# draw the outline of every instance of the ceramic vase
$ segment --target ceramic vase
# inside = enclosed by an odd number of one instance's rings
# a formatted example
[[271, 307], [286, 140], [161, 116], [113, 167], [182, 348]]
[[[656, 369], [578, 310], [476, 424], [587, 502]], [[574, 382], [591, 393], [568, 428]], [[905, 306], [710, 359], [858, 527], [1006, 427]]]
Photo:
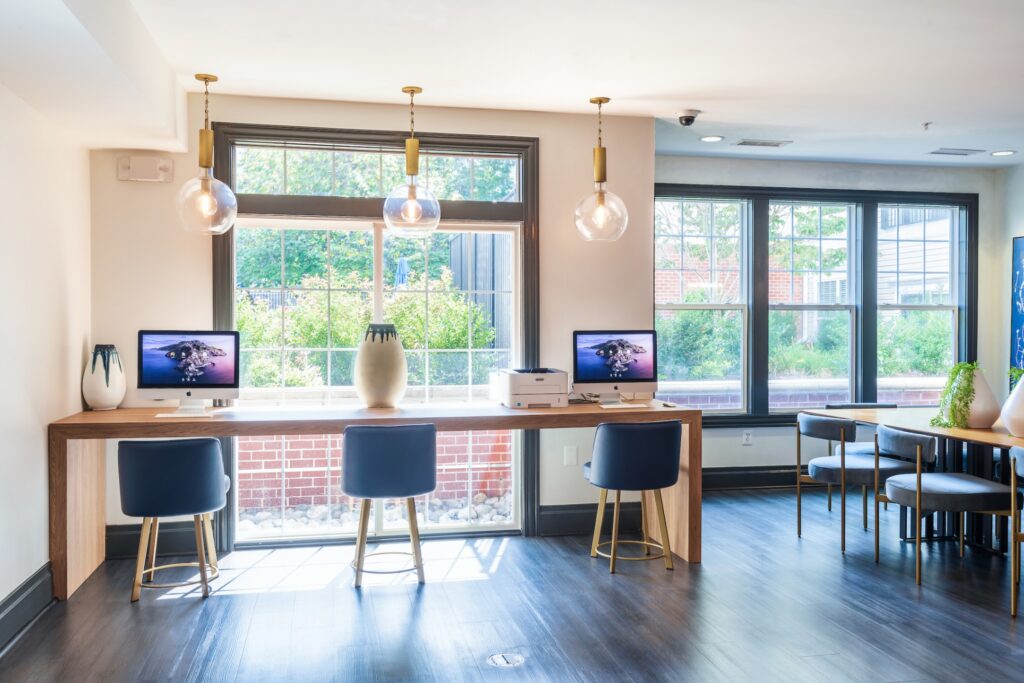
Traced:
[[1000, 414], [1000, 418], [1003, 425], [1010, 434], [1017, 437], [1024, 437], [1024, 381], [1018, 381], [1003, 406]]
[[[967, 428], [976, 429], [987, 429], [992, 427], [1000, 413], [1000, 406], [989, 384], [980, 369], [975, 369], [973, 378], [974, 396], [968, 412]], [[949, 420], [948, 408], [945, 417]]]
[[394, 325], [390, 324], [370, 324], [358, 348], [354, 368], [354, 382], [357, 395], [369, 408], [386, 408], [395, 407], [404, 395], [407, 384], [407, 365], [404, 350]]
[[126, 387], [124, 370], [115, 345], [97, 344], [85, 369], [82, 382], [82, 392], [86, 403], [92, 410], [110, 410], [118, 407], [125, 397]]

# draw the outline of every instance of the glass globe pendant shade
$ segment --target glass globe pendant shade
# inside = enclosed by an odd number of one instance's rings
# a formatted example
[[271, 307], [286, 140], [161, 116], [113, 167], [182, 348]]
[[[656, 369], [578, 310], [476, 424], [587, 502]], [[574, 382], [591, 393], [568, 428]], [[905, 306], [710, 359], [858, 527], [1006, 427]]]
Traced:
[[428, 189], [416, 184], [416, 176], [410, 176], [408, 183], [397, 187], [385, 198], [383, 215], [386, 226], [394, 235], [402, 237], [424, 237], [436, 230], [440, 221], [440, 206], [438, 201]]
[[604, 189], [603, 183], [595, 183], [595, 191], [584, 198], [577, 206], [575, 213], [575, 223], [578, 231], [584, 240], [591, 241], [614, 241], [621, 237], [627, 228], [628, 220], [628, 212], [624, 203], [617, 195]]
[[199, 176], [185, 183], [179, 191], [177, 200], [178, 215], [183, 228], [187, 231], [201, 234], [216, 235], [225, 234], [233, 225], [237, 215], [237, 200], [231, 189], [224, 183], [212, 177], [211, 170], [205, 167]]

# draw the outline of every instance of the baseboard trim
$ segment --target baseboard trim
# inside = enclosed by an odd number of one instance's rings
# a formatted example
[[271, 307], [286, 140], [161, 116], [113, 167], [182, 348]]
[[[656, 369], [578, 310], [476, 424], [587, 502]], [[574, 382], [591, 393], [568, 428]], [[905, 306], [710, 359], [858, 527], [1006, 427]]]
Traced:
[[[161, 522], [159, 526], [157, 549], [157, 556], [192, 555], [196, 554], [196, 545], [193, 522]], [[136, 558], [141, 530], [141, 524], [130, 524], [126, 525], [107, 525], [106, 530], [106, 560]]]
[[[779, 488], [795, 486], [795, 475], [794, 468], [790, 466], [746, 466], [742, 467], [728, 467], [704, 468], [702, 472], [702, 486], [704, 491], [713, 490], [743, 489], [754, 488]], [[810, 487], [815, 484], [805, 484]], [[803, 471], [806, 475], [806, 466]]]
[[48, 562], [9, 594], [0, 604], [0, 658], [4, 655], [14, 643], [49, 606], [54, 603], [51, 566]]
[[[590, 504], [558, 505], [541, 506], [538, 522], [538, 536], [549, 536], [589, 534], [593, 532], [597, 509], [597, 503]], [[641, 520], [641, 507], [639, 502], [628, 502], [622, 504], [620, 515], [620, 532], [634, 532], [640, 530]], [[612, 522], [612, 506], [609, 502], [606, 508], [603, 529], [606, 533], [610, 533]]]

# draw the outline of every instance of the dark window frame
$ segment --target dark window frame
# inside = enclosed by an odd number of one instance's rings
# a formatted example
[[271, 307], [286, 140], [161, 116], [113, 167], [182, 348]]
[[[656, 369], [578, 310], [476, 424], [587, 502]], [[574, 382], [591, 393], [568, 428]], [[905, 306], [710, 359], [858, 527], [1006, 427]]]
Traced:
[[[462, 201], [440, 201], [442, 215], [448, 221], [521, 222], [521, 335], [522, 361], [527, 367], [539, 365], [539, 138], [416, 132], [423, 152], [466, 154], [510, 154], [520, 157], [520, 202]], [[359, 145], [404, 152], [405, 131], [380, 131], [216, 122], [213, 126], [215, 155], [214, 176], [234, 189], [234, 149], [245, 143], [291, 145], [302, 148]], [[239, 214], [251, 215], [320, 217], [338, 216], [378, 220], [382, 216], [384, 198], [355, 198], [315, 196], [239, 194], [237, 198]], [[213, 266], [213, 327], [219, 330], [234, 330], [234, 231], [212, 238]], [[538, 430], [524, 430], [522, 437], [521, 472], [522, 535], [536, 535], [539, 515], [539, 434]], [[233, 527], [230, 522], [236, 514], [230, 498], [228, 506], [217, 518], [221, 550], [234, 548]], [[230, 476], [234, 475], [234, 440], [222, 439], [226, 470]], [[482, 530], [458, 535], [462, 536], [507, 534]], [[272, 545], [295, 544], [283, 541]]]
[[960, 212], [957, 275], [958, 339], [958, 361], [977, 360], [978, 264], [978, 194], [956, 193], [856, 190], [655, 183], [655, 200], [691, 198], [745, 200], [751, 203], [749, 316], [748, 333], [747, 413], [705, 415], [702, 422], [706, 428], [794, 425], [796, 413], [771, 413], [768, 408], [768, 287], [757, 287], [755, 283], [768, 281], [769, 203], [775, 201], [830, 202], [856, 204], [858, 208], [859, 232], [853, 242], [855, 263], [859, 264], [856, 283], [858, 290], [854, 304], [855, 332], [854, 395], [850, 398], [856, 402], [875, 402], [877, 395], [877, 252], [873, 247], [877, 241], [877, 213], [879, 204], [926, 204], [958, 207]]

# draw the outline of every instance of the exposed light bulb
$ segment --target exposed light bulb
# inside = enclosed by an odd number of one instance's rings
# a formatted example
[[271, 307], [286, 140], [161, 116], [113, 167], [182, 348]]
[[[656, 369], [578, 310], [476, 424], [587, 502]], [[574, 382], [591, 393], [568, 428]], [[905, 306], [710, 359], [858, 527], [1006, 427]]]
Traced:
[[625, 231], [628, 224], [628, 212], [624, 203], [618, 196], [609, 191], [605, 190], [602, 183], [596, 183], [594, 192], [587, 195], [578, 205], [575, 212], [575, 219], [576, 227], [583, 239], [590, 241], [613, 241], [618, 239]]
[[184, 184], [179, 192], [177, 202], [179, 218], [184, 229], [191, 232], [216, 235], [225, 233], [231, 228], [237, 215], [237, 199], [228, 186], [212, 176], [209, 168], [203, 168], [199, 177], [192, 179]]
[[394, 231], [395, 235], [411, 237], [423, 237], [436, 230], [440, 221], [440, 204], [429, 190], [416, 184], [416, 176], [410, 176], [408, 182], [395, 188], [384, 201], [384, 218], [387, 228]]
[[423, 213], [422, 207], [416, 199], [410, 198], [403, 203], [401, 211], [401, 214], [404, 220], [408, 222], [417, 222], [422, 218]]

